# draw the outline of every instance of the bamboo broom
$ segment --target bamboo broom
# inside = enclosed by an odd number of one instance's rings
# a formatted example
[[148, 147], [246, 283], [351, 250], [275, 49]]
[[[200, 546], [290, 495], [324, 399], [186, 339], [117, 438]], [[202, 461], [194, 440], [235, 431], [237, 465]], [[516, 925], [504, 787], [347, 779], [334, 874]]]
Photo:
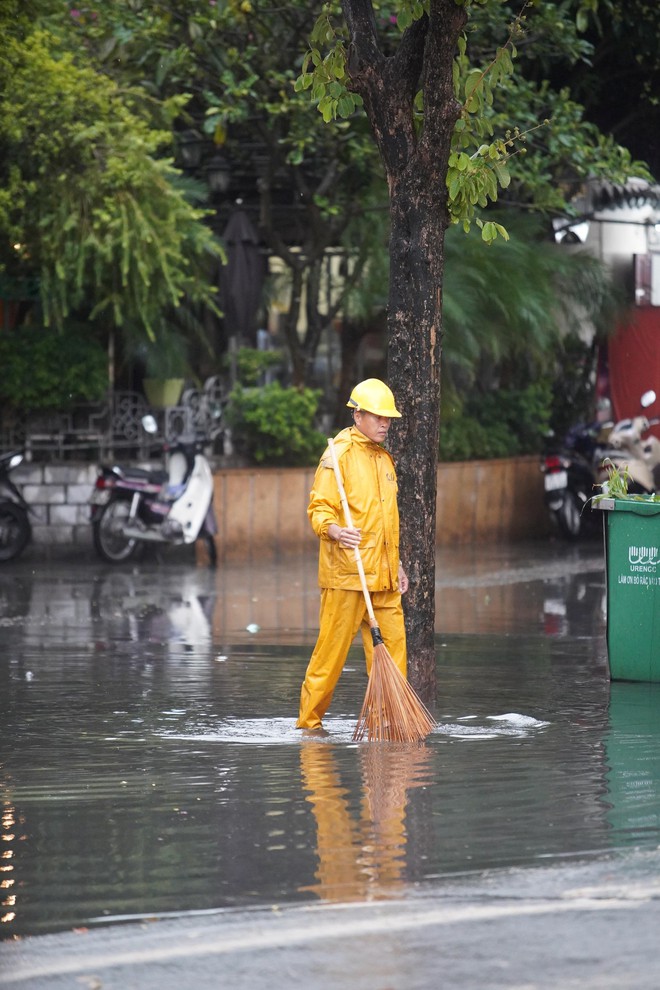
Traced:
[[[417, 742], [423, 740], [434, 727], [436, 723], [407, 680], [399, 670], [384, 643], [374, 612], [359, 547], [355, 547], [355, 556], [368, 615], [373, 645], [373, 659], [364, 701], [353, 736], [354, 742], [366, 738], [370, 741]], [[354, 528], [341, 475], [333, 439], [329, 437], [328, 442], [341, 502], [347, 527]]]

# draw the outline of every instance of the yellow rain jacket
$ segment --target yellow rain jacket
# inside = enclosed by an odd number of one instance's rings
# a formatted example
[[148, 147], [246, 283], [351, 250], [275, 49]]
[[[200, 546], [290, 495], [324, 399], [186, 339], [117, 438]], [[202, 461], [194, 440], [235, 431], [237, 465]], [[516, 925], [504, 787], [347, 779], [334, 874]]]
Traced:
[[[369, 591], [398, 590], [399, 544], [399, 519], [397, 501], [398, 488], [394, 463], [390, 454], [380, 445], [371, 441], [355, 427], [348, 427], [335, 437], [335, 446], [353, 526], [361, 531], [360, 549]], [[343, 512], [330, 452], [326, 450], [317, 469], [308, 509], [309, 520], [320, 541], [318, 577], [320, 587], [360, 591], [361, 585], [354, 550], [341, 547], [327, 536], [328, 527], [334, 523], [344, 528], [348, 525]]]
[[[373, 655], [372, 635], [354, 550], [341, 547], [327, 536], [331, 523], [347, 527], [329, 450], [325, 452], [316, 473], [308, 510], [312, 527], [320, 539], [318, 576], [321, 588], [320, 627], [317, 642], [309, 662], [301, 691], [298, 729], [320, 729], [355, 634], [361, 629], [368, 673]], [[360, 553], [377, 623], [386, 646], [402, 674], [406, 676], [406, 652], [404, 618], [398, 584], [399, 552], [399, 525], [396, 472], [390, 454], [354, 427], [342, 431], [335, 439], [335, 447], [353, 525], [361, 530]]]

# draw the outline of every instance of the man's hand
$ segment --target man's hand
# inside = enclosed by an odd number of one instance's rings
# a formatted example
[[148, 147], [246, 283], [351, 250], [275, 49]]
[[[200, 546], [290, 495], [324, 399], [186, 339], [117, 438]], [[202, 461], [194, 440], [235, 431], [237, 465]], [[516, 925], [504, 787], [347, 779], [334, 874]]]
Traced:
[[409, 581], [406, 573], [402, 565], [399, 563], [398, 574], [398, 578], [399, 590], [401, 594], [405, 594], [409, 587]]
[[349, 549], [354, 549], [358, 547], [361, 540], [361, 531], [355, 528], [341, 527], [333, 523], [328, 528], [327, 533], [329, 538], [339, 543], [340, 546]]

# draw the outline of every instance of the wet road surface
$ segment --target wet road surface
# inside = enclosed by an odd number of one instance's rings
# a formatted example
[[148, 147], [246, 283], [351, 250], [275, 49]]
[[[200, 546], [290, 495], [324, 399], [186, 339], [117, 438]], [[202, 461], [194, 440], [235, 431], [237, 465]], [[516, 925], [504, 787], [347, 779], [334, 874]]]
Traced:
[[85, 987], [108, 990], [175, 990], [182, 987], [231, 987], [240, 990], [264, 987], [376, 990], [430, 990], [437, 987], [484, 990], [656, 990], [659, 976], [657, 938], [660, 910], [657, 876], [659, 855], [635, 853], [623, 858], [584, 865], [502, 872], [434, 888], [407, 900], [371, 903], [274, 906], [97, 930], [89, 933], [46, 936], [9, 945], [3, 951], [7, 986], [30, 989]]
[[[324, 740], [307, 740], [293, 728], [299, 687], [316, 632], [317, 594], [314, 559], [222, 569], [216, 573], [169, 560], [116, 570], [85, 560], [36, 566], [28, 561], [0, 570], [0, 712], [2, 716], [2, 934], [0, 982], [26, 986], [73, 986], [102, 971], [100, 986], [182, 986], [193, 960], [200, 985], [214, 985], [213, 973], [228, 965], [232, 986], [264, 985], [271, 966], [282, 964], [293, 985], [303, 985], [296, 960], [309, 956], [316, 986], [340, 985], [339, 970], [356, 986], [428, 987], [432, 963], [457, 986], [551, 986], [548, 964], [524, 976], [525, 961], [542, 963], [537, 937], [548, 927], [572, 931], [579, 916], [586, 940], [571, 950], [576, 959], [591, 960], [587, 931], [603, 941], [603, 927], [623, 925], [642, 944], [656, 913], [660, 807], [659, 694], [656, 685], [610, 684], [606, 669], [603, 550], [597, 541], [576, 547], [553, 543], [443, 550], [437, 560], [438, 727], [423, 747], [353, 744], [351, 736], [366, 684], [360, 649], [354, 647], [334, 699]], [[600, 960], [630, 953], [631, 938], [601, 950]], [[647, 986], [642, 982], [585, 983], [590, 968], [584, 962], [581, 986]], [[488, 979], [470, 983], [487, 957], [494, 962]], [[528, 949], [514, 942], [519, 925], [531, 929]], [[637, 967], [646, 972], [650, 959], [638, 943]], [[411, 977], [411, 953], [420, 959], [419, 983]]]

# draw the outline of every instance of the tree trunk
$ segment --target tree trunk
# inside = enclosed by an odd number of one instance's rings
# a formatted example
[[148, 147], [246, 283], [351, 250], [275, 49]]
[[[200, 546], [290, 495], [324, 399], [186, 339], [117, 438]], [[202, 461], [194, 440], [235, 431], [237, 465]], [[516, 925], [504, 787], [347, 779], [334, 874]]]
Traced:
[[[402, 559], [412, 581], [405, 602], [410, 678], [425, 702], [435, 695], [436, 669], [434, 637], [435, 615], [435, 537], [440, 395], [441, 325], [444, 235], [448, 221], [446, 177], [453, 127], [462, 109], [453, 96], [452, 69], [457, 43], [467, 19], [464, 7], [451, 0], [430, 0], [429, 12], [405, 31], [395, 55], [386, 58], [379, 49], [372, 0], [343, 0], [342, 6], [351, 37], [348, 66], [352, 86], [361, 96], [387, 172], [391, 212], [388, 377], [404, 416], [393, 431], [392, 445], [398, 471], [402, 530]], [[415, 96], [422, 89], [425, 117], [421, 134], [415, 119]]]
[[324, 329], [328, 322], [328, 316], [320, 312], [321, 283], [322, 269], [325, 258], [321, 256], [313, 260], [308, 267], [306, 283], [306, 331], [303, 346], [307, 368], [307, 383], [315, 385], [313, 373], [315, 359]]
[[289, 306], [283, 321], [283, 335], [290, 355], [291, 363], [292, 384], [296, 386], [304, 386], [306, 377], [306, 364], [302, 346], [297, 329], [302, 300], [303, 284], [304, 275], [301, 267], [290, 267], [291, 277], [291, 292]]
[[438, 213], [438, 203], [429, 203], [429, 196], [420, 191], [415, 194], [403, 185], [391, 199], [392, 229], [390, 247], [390, 308], [388, 318], [388, 376], [403, 416], [392, 431], [392, 449], [397, 466], [401, 523], [401, 557], [410, 580], [409, 590], [404, 599], [408, 644], [409, 677], [421, 697], [428, 702], [435, 695], [435, 543], [440, 394], [441, 316], [444, 228], [432, 218]]

